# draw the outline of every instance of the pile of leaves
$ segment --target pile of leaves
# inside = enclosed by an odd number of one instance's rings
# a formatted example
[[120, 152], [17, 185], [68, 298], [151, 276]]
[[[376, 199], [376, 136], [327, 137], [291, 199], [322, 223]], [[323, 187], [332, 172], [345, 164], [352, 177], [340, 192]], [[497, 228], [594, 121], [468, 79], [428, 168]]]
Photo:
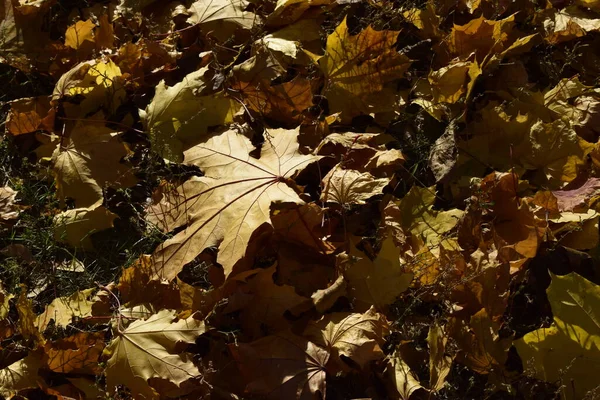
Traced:
[[238, 0], [134, 1], [0, 0], [0, 80], [3, 85], [4, 134], [1, 145], [0, 220], [0, 394], [6, 398], [371, 399], [537, 398], [590, 399], [600, 395], [596, 367], [600, 362], [600, 140], [600, 0]]

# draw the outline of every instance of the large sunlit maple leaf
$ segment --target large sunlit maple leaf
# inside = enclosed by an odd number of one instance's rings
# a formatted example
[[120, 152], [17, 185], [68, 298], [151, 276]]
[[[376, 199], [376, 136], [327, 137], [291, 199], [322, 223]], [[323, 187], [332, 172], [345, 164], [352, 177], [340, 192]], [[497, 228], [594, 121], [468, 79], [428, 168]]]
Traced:
[[299, 189], [291, 178], [310, 163], [320, 158], [316, 156], [303, 155], [298, 152], [298, 129], [292, 130], [279, 129], [268, 131], [258, 159], [248, 154], [254, 149], [247, 137], [232, 131], [228, 131], [192, 148], [185, 153], [185, 163], [195, 165], [202, 169], [206, 176], [191, 178], [177, 189], [177, 195], [166, 197], [160, 203], [150, 207], [148, 219], [167, 232], [185, 225], [183, 230], [157, 248], [153, 256], [155, 278], [171, 280], [180, 272], [184, 265], [191, 261], [206, 248], [218, 246], [217, 262], [223, 266], [226, 278], [232, 272], [235, 264], [244, 257], [251, 235], [264, 224], [271, 225], [270, 212], [271, 205], [275, 203], [305, 204], [297, 193]]
[[529, 365], [536, 378], [558, 384], [561, 389], [562, 399], [577, 399], [584, 398], [587, 392], [598, 388], [597, 367], [600, 363], [600, 304], [600, 287], [573, 272], [564, 276], [552, 276], [552, 280], [547, 292], [555, 322], [549, 328], [541, 328], [529, 333], [514, 343], [524, 365]]
[[351, 36], [345, 18], [332, 34], [328, 36], [326, 47], [326, 55], [319, 59], [319, 65], [325, 76], [327, 82], [324, 89], [323, 94], [327, 98], [331, 112], [342, 112], [341, 118], [345, 121], [350, 121], [353, 116], [391, 110], [389, 103], [393, 103], [393, 92], [390, 97], [382, 95], [384, 84], [393, 80], [401, 78], [410, 65], [409, 57], [398, 53], [394, 47], [399, 31], [376, 31], [369, 26], [359, 34]]
[[198, 321], [191, 317], [174, 322], [176, 318], [175, 312], [171, 310], [163, 310], [145, 320], [137, 320], [122, 331], [119, 327], [119, 332], [105, 351], [110, 355], [105, 371], [108, 390], [114, 390], [117, 385], [125, 385], [131, 390], [134, 398], [158, 398], [155, 392], [148, 384], [147, 380], [151, 378], [165, 379], [178, 386], [185, 381], [200, 375], [200, 371], [186, 354], [178, 354], [176, 347], [177, 342], [193, 343], [197, 337], [206, 331], [204, 322]]

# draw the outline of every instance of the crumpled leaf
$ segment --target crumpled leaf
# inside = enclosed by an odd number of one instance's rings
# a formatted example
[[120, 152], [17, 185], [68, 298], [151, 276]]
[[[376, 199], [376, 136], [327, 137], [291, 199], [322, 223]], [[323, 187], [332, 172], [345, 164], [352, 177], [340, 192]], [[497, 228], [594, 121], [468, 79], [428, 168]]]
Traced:
[[20, 212], [19, 206], [15, 204], [16, 197], [18, 192], [14, 191], [11, 187], [6, 186], [4, 187], [0, 187], [0, 221], [5, 221], [12, 220], [17, 218]]
[[107, 362], [105, 373], [108, 390], [113, 391], [119, 385], [125, 385], [131, 390], [134, 397], [143, 396], [150, 399], [159, 398], [147, 382], [149, 378], [165, 379], [179, 387], [185, 381], [199, 376], [200, 372], [186, 353], [179, 354], [176, 348], [177, 342], [193, 343], [197, 337], [207, 331], [204, 322], [195, 320], [193, 316], [176, 321], [176, 313], [172, 310], [165, 309], [151, 316], [146, 320], [136, 320], [125, 329], [120, 330], [108, 346], [105, 352], [111, 356]]
[[388, 363], [384, 372], [387, 379], [390, 384], [391, 388], [390, 392], [391, 398], [395, 399], [408, 400], [413, 393], [422, 387], [417, 377], [413, 373], [410, 368], [402, 358], [400, 351], [396, 351], [392, 355], [388, 357]]
[[318, 62], [327, 82], [322, 93], [328, 100], [330, 113], [341, 112], [341, 118], [344, 122], [348, 122], [354, 117], [360, 115], [393, 110], [394, 93], [387, 93], [384, 89], [384, 84], [393, 80], [401, 78], [410, 65], [410, 60], [405, 56], [398, 53], [394, 48], [399, 31], [376, 31], [369, 26], [359, 34], [354, 36], [350, 35], [345, 18], [327, 40], [326, 53]]
[[562, 399], [579, 399], [584, 397], [587, 392], [597, 387], [596, 369], [590, 366], [600, 363], [600, 328], [598, 310], [600, 310], [600, 288], [596, 285], [574, 272], [563, 276], [551, 275], [552, 279], [547, 291], [554, 318], [553, 324], [548, 328], [543, 328], [530, 332], [514, 343], [524, 365], [529, 366], [537, 379], [559, 384]]
[[589, 32], [600, 30], [600, 18], [594, 18], [596, 15], [587, 12], [575, 6], [571, 6], [563, 9], [551, 8], [540, 13], [538, 17], [542, 24], [546, 35], [545, 40], [552, 44], [556, 44], [584, 36]]
[[569, 187], [561, 190], [553, 191], [552, 193], [556, 198], [558, 210], [562, 212], [567, 211], [573, 211], [580, 206], [582, 206], [595, 195], [597, 194], [600, 189], [600, 178], [590, 178], [576, 187]]
[[322, 183], [323, 189], [320, 200], [326, 203], [336, 203], [342, 205], [350, 205], [365, 204], [367, 200], [374, 196], [381, 194], [383, 189], [389, 182], [390, 178], [381, 178], [377, 179], [367, 171], [362, 173], [356, 170], [342, 169], [342, 165], [338, 164], [324, 177]]
[[334, 3], [332, 0], [278, 0], [275, 9], [269, 16], [267, 21], [267, 25], [272, 26], [281, 26], [290, 24], [298, 20], [302, 15], [306, 11], [311, 7], [325, 6]]
[[185, 163], [200, 167], [206, 176], [192, 178], [177, 189], [178, 197], [172, 199], [174, 203], [160, 203], [149, 210], [149, 221], [162, 226], [166, 232], [181, 226], [187, 227], [157, 248], [153, 255], [156, 278], [171, 280], [180, 272], [183, 267], [206, 248], [218, 245], [217, 262], [223, 266], [226, 278], [230, 275], [235, 264], [244, 257], [251, 236], [261, 225], [270, 225], [270, 209], [273, 203], [304, 204], [295, 191], [292, 176], [320, 157], [299, 154], [297, 139], [299, 130], [268, 130], [268, 136], [262, 145], [260, 159], [253, 158], [249, 154], [252, 149], [250, 142], [246, 137], [233, 131], [226, 132], [190, 149], [185, 155]]
[[385, 316], [377, 312], [373, 306], [364, 313], [352, 313], [338, 312], [325, 315], [318, 321], [310, 323], [302, 334], [312, 342], [328, 350], [331, 354], [342, 355], [351, 359], [362, 368], [369, 362], [383, 358], [384, 354], [380, 346], [384, 344], [384, 337], [388, 335], [390, 329]]
[[206, 81], [209, 69], [205, 67], [189, 74], [180, 82], [169, 88], [163, 80], [157, 85], [154, 98], [144, 111], [140, 111], [140, 116], [146, 128], [150, 133], [150, 137], [153, 149], [170, 161], [181, 162], [183, 151], [204, 140], [210, 126], [227, 125], [233, 121], [233, 116], [242, 105], [226, 97], [223, 93], [212, 93], [210, 82]]
[[415, 275], [404, 271], [400, 264], [400, 250], [394, 243], [391, 236], [384, 240], [380, 251], [373, 262], [368, 257], [353, 246], [348, 254], [343, 254], [340, 259], [344, 276], [348, 284], [348, 292], [354, 298], [356, 309], [360, 311], [369, 309], [373, 305], [380, 309], [390, 304], [403, 292], [409, 287]]
[[442, 389], [446, 384], [446, 378], [450, 372], [453, 358], [447, 355], [446, 354], [446, 349], [448, 337], [441, 326], [437, 325], [432, 325], [429, 329], [427, 340], [428, 341], [430, 354], [429, 367], [430, 375], [429, 388], [432, 392], [436, 392]]
[[[100, 111], [107, 111], [111, 114], [115, 113], [126, 97], [125, 80], [120, 68], [111, 59], [106, 60], [93, 60], [79, 63], [62, 75], [56, 84], [52, 96], [53, 102], [80, 97], [76, 102], [62, 102], [67, 117], [75, 119], [83, 118]], [[99, 117], [97, 121], [101, 121], [105, 118]]]
[[288, 332], [283, 332], [276, 335], [267, 336], [247, 344], [229, 345], [241, 369], [249, 382], [247, 389], [250, 393], [266, 396], [271, 399], [294, 399], [305, 400], [323, 398], [325, 394], [325, 380], [326, 376], [325, 367], [329, 358], [329, 353], [308, 340]]

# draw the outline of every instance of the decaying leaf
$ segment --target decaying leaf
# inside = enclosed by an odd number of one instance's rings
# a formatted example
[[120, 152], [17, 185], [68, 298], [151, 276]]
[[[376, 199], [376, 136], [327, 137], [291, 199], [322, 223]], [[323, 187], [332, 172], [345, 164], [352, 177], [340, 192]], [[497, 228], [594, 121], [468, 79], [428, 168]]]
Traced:
[[388, 364], [385, 371], [385, 374], [389, 382], [391, 382], [390, 386], [392, 386], [391, 395], [394, 399], [408, 400], [413, 393], [422, 387], [418, 380], [413, 373], [410, 368], [403, 359], [399, 351], [396, 351], [392, 356], [388, 357]]
[[104, 206], [95, 206], [68, 210], [59, 214], [54, 217], [55, 231], [55, 238], [60, 241], [64, 241], [74, 247], [80, 247], [89, 249], [93, 248], [92, 241], [90, 235], [95, 232], [113, 227], [113, 222], [117, 215], [107, 210]]
[[93, 302], [89, 300], [90, 295], [93, 293], [94, 289], [88, 289], [76, 292], [70, 296], [55, 299], [52, 303], [47, 306], [44, 312], [37, 317], [35, 324], [42, 333], [53, 319], [56, 326], [64, 328], [73, 321], [74, 318], [83, 318], [91, 315], [92, 307]]
[[17, 192], [11, 188], [7, 186], [3, 187], [0, 187], [0, 221], [6, 221], [16, 219], [18, 216], [20, 211], [18, 206], [15, 203]]

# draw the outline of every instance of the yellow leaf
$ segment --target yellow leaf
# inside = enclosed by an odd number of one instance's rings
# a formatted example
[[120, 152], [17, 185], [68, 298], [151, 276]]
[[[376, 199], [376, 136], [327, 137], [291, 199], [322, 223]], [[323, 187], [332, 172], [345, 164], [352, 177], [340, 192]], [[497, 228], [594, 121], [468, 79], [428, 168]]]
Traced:
[[398, 53], [394, 47], [399, 31], [376, 31], [369, 26], [359, 34], [354, 36], [350, 35], [345, 18], [332, 34], [328, 36], [325, 56], [319, 59], [319, 66], [325, 75], [326, 83], [323, 93], [327, 98], [331, 112], [341, 112], [342, 120], [348, 122], [354, 117], [359, 115], [393, 110], [393, 97], [387, 97], [382, 93], [385, 83], [401, 78], [410, 65], [410, 60], [405, 56]]
[[85, 41], [94, 43], [94, 30], [96, 26], [90, 19], [85, 21], [77, 21], [75, 24], [68, 27], [65, 34], [65, 45], [72, 48], [76, 50], [82, 46]]
[[584, 398], [587, 392], [597, 388], [598, 383], [596, 366], [600, 364], [600, 314], [600, 287], [577, 274], [573, 272], [567, 275], [559, 276], [551, 274], [552, 280], [547, 292], [554, 318], [552, 326], [531, 332], [514, 342], [525, 367], [530, 365], [536, 378], [558, 384], [563, 399], [571, 400]]
[[103, 201], [103, 188], [108, 187], [118, 188], [132, 186], [136, 181], [131, 167], [120, 161], [129, 151], [116, 132], [97, 124], [87, 124], [83, 121], [76, 124], [68, 137], [64, 137], [55, 150], [52, 156], [52, 166], [55, 176], [59, 197], [63, 202], [68, 198], [74, 199], [77, 207], [91, 207]]
[[446, 378], [450, 372], [453, 358], [447, 355], [446, 354], [446, 349], [448, 337], [442, 326], [436, 325], [431, 325], [429, 329], [427, 340], [429, 345], [430, 355], [429, 365], [430, 375], [430, 379], [429, 386], [431, 391], [435, 392], [440, 390], [446, 385]]
[[78, 291], [69, 296], [65, 297], [56, 298], [46, 307], [45, 311], [36, 318], [35, 324], [42, 333], [47, 327], [52, 319], [56, 326], [64, 328], [73, 321], [74, 318], [82, 318], [92, 315], [92, 308], [93, 302], [88, 299], [95, 290], [91, 288], [82, 291]]
[[92, 249], [93, 245], [90, 235], [95, 232], [113, 227], [113, 222], [117, 215], [109, 211], [103, 206], [97, 205], [97, 204], [90, 207], [71, 209], [58, 214], [54, 218], [54, 235], [56, 240], [63, 241], [74, 247], [80, 247], [86, 249]]
[[200, 372], [187, 354], [180, 354], [176, 347], [177, 342], [193, 343], [199, 335], [207, 331], [203, 322], [195, 320], [192, 316], [186, 319], [176, 320], [176, 314], [173, 310], [164, 309], [145, 320], [136, 320], [125, 329], [119, 331], [106, 349], [106, 353], [110, 355], [105, 371], [107, 388], [111, 391], [115, 391], [117, 385], [126, 385], [132, 392], [134, 398], [158, 399], [158, 396], [147, 380], [151, 378], [165, 379], [179, 387], [183, 382], [200, 376]]
[[346, 356], [354, 361], [362, 368], [369, 362], [383, 358], [384, 354], [380, 347], [384, 342], [384, 337], [389, 334], [390, 329], [385, 316], [377, 312], [372, 307], [364, 313], [348, 313], [340, 312], [328, 314], [318, 321], [310, 323], [304, 332], [303, 336], [307, 337], [310, 341], [328, 350], [333, 354]]
[[169, 87], [162, 80], [156, 87], [155, 96], [151, 102], [141, 114], [142, 121], [150, 133], [150, 137], [153, 149], [163, 157], [171, 161], [181, 161], [183, 151], [200, 142], [206, 136], [209, 127], [232, 123], [234, 114], [240, 109], [240, 104], [228, 98], [222, 93], [212, 93], [209, 86], [211, 82], [205, 82], [205, 76], [209, 68], [202, 68], [187, 75], [181, 82]]
[[476, 55], [476, 60], [481, 64], [489, 54], [499, 53], [507, 47], [510, 38], [509, 36], [514, 26], [514, 15], [513, 15], [499, 21], [487, 20], [483, 16], [472, 20], [466, 24], [461, 26], [455, 25], [452, 30], [448, 44], [450, 51], [464, 60], [467, 57], [474, 51]]
[[234, 265], [244, 258], [251, 236], [259, 227], [271, 225], [270, 210], [272, 203], [283, 203], [304, 204], [294, 189], [293, 175], [320, 157], [299, 154], [297, 138], [299, 130], [276, 129], [267, 131], [269, 136], [263, 143], [259, 160], [250, 156], [253, 147], [246, 137], [231, 130], [212, 138], [204, 144], [195, 146], [185, 153], [185, 164], [199, 166], [206, 176], [192, 178], [177, 189], [178, 194], [151, 207], [148, 214], [149, 222], [162, 225], [167, 232], [182, 226], [186, 228], [159, 246], [153, 254], [155, 279], [173, 279], [185, 265], [208, 247], [218, 246], [217, 262], [223, 266], [226, 278], [233, 272]]
[[445, 211], [440, 211], [433, 209], [436, 195], [435, 192], [435, 187], [425, 188], [421, 188], [417, 186], [413, 186], [405, 197], [400, 201], [399, 205], [402, 217], [402, 226], [413, 234], [422, 239], [425, 245], [434, 254], [438, 254], [440, 245], [450, 246], [450, 249], [458, 246], [449, 241], [444, 239], [444, 235], [455, 227], [464, 213], [460, 210], [456, 209]]
[[362, 173], [356, 170], [342, 169], [342, 165], [338, 164], [323, 178], [322, 185], [323, 189], [320, 200], [324, 202], [335, 203], [342, 205], [365, 204], [368, 199], [374, 196], [381, 194], [383, 189], [390, 182], [389, 178], [383, 178], [377, 179], [367, 171]]
[[395, 246], [392, 237], [386, 238], [376, 259], [372, 261], [364, 254], [353, 246], [349, 254], [341, 258], [341, 263], [344, 269], [343, 273], [348, 285], [348, 291], [355, 301], [356, 310], [367, 310], [373, 305], [380, 309], [390, 304], [403, 292], [409, 287], [413, 279], [413, 274], [404, 272], [400, 264], [400, 249]]
[[39, 387], [38, 386], [38, 370], [43, 364], [41, 357], [36, 353], [31, 353], [24, 358], [11, 364], [5, 368], [0, 370], [0, 395], [1, 395], [8, 399], [11, 398], [21, 390]]
[[385, 375], [391, 387], [391, 398], [395, 399], [408, 400], [414, 392], [422, 387], [417, 377], [413, 373], [408, 365], [402, 358], [400, 351], [396, 351], [388, 359], [388, 363], [384, 372]]

